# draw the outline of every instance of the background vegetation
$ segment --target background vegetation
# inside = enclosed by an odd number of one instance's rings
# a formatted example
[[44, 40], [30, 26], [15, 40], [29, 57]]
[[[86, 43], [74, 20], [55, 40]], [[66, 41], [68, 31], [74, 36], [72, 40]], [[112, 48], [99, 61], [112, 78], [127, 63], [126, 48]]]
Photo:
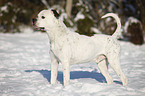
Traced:
[[114, 31], [116, 27], [116, 22], [111, 18], [101, 20], [101, 16], [109, 12], [112, 12], [118, 14], [121, 20], [122, 24], [122, 34], [119, 39], [130, 41], [135, 44], [143, 44], [144, 42], [145, 30], [145, 7], [142, 5], [145, 5], [145, 0], [0, 0], [0, 32], [9, 32], [7, 33], [21, 32], [20, 30], [21, 26], [31, 26], [32, 28], [32, 18], [36, 17], [36, 16], [40, 11], [44, 9], [51, 8], [56, 9], [59, 13], [65, 24], [80, 34], [91, 36], [97, 33], [112, 34], [113, 34]]

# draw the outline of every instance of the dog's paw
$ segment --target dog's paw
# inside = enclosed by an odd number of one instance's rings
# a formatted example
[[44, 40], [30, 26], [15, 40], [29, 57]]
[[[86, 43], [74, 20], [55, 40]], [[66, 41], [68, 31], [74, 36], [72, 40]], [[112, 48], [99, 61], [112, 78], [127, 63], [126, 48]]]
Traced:
[[112, 84], [113, 80], [112, 78], [111, 78], [107, 80], [107, 84], [109, 85]]
[[126, 76], [125, 79], [123, 81], [123, 86], [126, 86], [128, 83], [128, 78]]

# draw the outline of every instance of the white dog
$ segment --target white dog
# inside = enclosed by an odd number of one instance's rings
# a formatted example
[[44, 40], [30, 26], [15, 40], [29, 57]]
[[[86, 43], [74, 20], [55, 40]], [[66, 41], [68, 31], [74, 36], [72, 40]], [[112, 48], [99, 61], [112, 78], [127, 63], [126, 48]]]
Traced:
[[115, 32], [112, 36], [104, 35], [97, 35], [90, 37], [82, 35], [77, 34], [79, 33], [72, 32], [69, 30], [59, 18], [59, 14], [54, 10], [43, 10], [38, 14], [38, 18], [37, 19], [33, 19], [33, 23], [36, 27], [40, 29], [44, 29], [47, 31], [50, 41], [50, 46], [51, 66], [51, 84], [55, 84], [56, 83], [58, 68], [58, 62], [62, 63], [63, 69], [63, 79], [64, 85], [68, 85], [70, 80], [70, 65], [75, 64], [83, 63], [87, 62], [94, 61], [98, 64], [98, 66], [101, 72], [104, 76], [105, 77], [108, 84], [111, 84], [113, 81], [112, 77], [110, 76], [107, 69], [106, 60], [108, 61], [113, 69], [117, 74], [120, 78], [123, 83], [123, 85], [127, 85], [128, 81], [128, 80], [122, 71], [120, 65], [120, 46], [116, 38], [119, 33], [121, 29], [121, 25], [120, 20], [116, 14], [110, 13], [107, 14], [102, 17], [103, 18], [110, 16], [114, 18], [117, 22], [117, 28]]

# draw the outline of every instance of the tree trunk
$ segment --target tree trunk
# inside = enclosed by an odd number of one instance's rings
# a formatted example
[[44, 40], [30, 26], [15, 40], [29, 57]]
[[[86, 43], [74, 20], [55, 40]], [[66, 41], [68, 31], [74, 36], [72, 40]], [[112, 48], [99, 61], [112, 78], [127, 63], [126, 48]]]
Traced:
[[41, 0], [41, 1], [49, 10], [50, 6], [47, 4], [49, 3], [45, 0]]
[[119, 7], [119, 13], [121, 20], [121, 22], [124, 26], [125, 20], [124, 22], [125, 18], [124, 20], [124, 15], [122, 3], [122, 0], [119, 0], [119, 5], [118, 3]]
[[66, 3], [66, 12], [69, 18], [71, 17], [72, 4], [72, 1], [74, 0], [67, 0]]

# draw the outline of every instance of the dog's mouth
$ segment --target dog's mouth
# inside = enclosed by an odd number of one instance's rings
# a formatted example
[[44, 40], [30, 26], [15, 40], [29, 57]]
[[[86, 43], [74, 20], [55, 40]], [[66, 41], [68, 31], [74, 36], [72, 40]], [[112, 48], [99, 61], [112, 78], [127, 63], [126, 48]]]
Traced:
[[46, 31], [45, 28], [46, 27], [38, 27], [37, 25], [33, 25], [35, 30], [42, 31]]
[[35, 27], [35, 29], [41, 31], [45, 31], [45, 28], [43, 27]]
[[45, 28], [46, 27], [39, 27], [35, 24], [36, 25], [33, 25], [35, 29], [35, 30], [42, 31], [46, 31]]

